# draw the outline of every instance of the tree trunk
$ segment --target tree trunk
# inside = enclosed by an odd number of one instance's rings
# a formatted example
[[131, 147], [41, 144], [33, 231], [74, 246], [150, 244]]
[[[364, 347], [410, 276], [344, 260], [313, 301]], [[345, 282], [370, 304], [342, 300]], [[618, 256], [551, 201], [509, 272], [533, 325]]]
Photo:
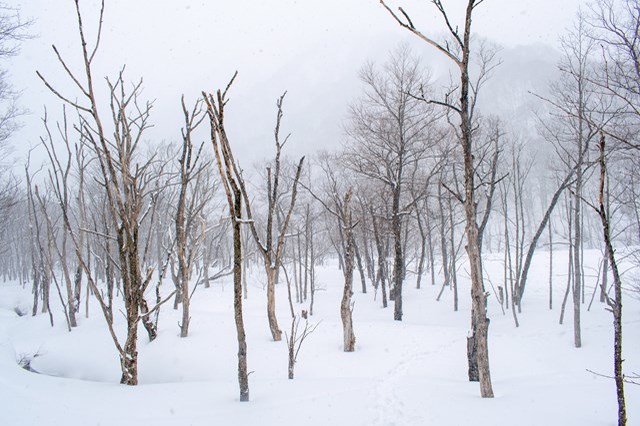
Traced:
[[133, 318], [128, 318], [127, 323], [127, 336], [123, 350], [124, 351], [120, 356], [122, 374], [120, 382], [121, 384], [130, 385], [137, 385], [138, 381], [137, 356], [138, 358], [137, 345], [137, 321]]
[[296, 318], [297, 317], [293, 316], [291, 327], [291, 333], [288, 340], [288, 379], [292, 380], [294, 379], [295, 355], [295, 349], [296, 327]]
[[548, 226], [549, 240], [549, 309], [552, 310], [553, 308], [553, 239], [552, 226], [551, 221]]
[[388, 304], [387, 297], [386, 284], [385, 263], [386, 265], [384, 247], [383, 249], [382, 242], [379, 227], [372, 208], [371, 209], [371, 214], [374, 232], [374, 236], [376, 245], [377, 253], [377, 262], [378, 266], [377, 271], [376, 278], [375, 282], [381, 284], [381, 289], [383, 308], [387, 308]]
[[[468, 72], [469, 56], [469, 33], [465, 30], [465, 48], [463, 52], [463, 64], [467, 64], [461, 68], [461, 129], [464, 163], [464, 180], [465, 196], [464, 203], [466, 222], [467, 250], [470, 266], [472, 310], [472, 338], [477, 349], [477, 359], [469, 359], [469, 365], [477, 363], [480, 385], [480, 390], [482, 398], [493, 398], [493, 393], [490, 372], [488, 346], [488, 334], [489, 320], [486, 315], [486, 306], [487, 300], [483, 284], [481, 264], [481, 253], [479, 243], [478, 225], [476, 221], [476, 208], [474, 176], [475, 170], [473, 162], [474, 158], [472, 150], [472, 132], [469, 111], [469, 76]], [[470, 1], [467, 12], [467, 26], [470, 26], [472, 6], [474, 2]]]
[[451, 283], [453, 291], [453, 298], [454, 312], [458, 311], [459, 298], [458, 297], [457, 265], [456, 262], [457, 255], [457, 251], [455, 245], [455, 231], [453, 211], [453, 207], [451, 197], [448, 197], [448, 202], [450, 229], [450, 236], [451, 258], [451, 267], [450, 269]]
[[309, 233], [310, 237], [309, 242], [309, 249], [310, 261], [309, 276], [310, 296], [309, 311], [309, 315], [313, 316], [313, 312], [315, 297], [315, 264], [316, 260], [315, 255], [315, 250], [313, 234], [313, 222], [309, 220]]
[[82, 268], [78, 265], [75, 272], [74, 279], [74, 300], [75, 300], [74, 304], [75, 312], [79, 314], [81, 302], [82, 284]]
[[572, 295], [573, 295], [573, 303], [574, 345], [577, 349], [582, 346], [581, 339], [581, 297], [582, 279], [581, 256], [582, 237], [581, 228], [581, 195], [582, 190], [581, 183], [581, 178], [582, 174], [580, 169], [578, 169], [576, 185], [576, 192], [574, 204], [574, 229], [573, 252], [573, 265], [574, 275]]
[[416, 219], [420, 236], [420, 253], [418, 263], [416, 283], [416, 288], [419, 289], [421, 288], [421, 281], [424, 270], [424, 267], [426, 255], [426, 237], [424, 227], [422, 223], [421, 216], [419, 210], [416, 213]]
[[622, 344], [622, 284], [611, 236], [610, 229], [610, 220], [608, 198], [605, 206], [605, 200], [604, 191], [606, 177], [605, 146], [606, 140], [603, 132], [601, 130], [600, 139], [600, 156], [599, 160], [600, 166], [599, 199], [598, 213], [601, 220], [606, 251], [610, 263], [614, 281], [615, 300], [610, 300], [606, 295], [608, 304], [613, 314], [614, 332], [614, 375], [616, 386], [616, 393], [618, 405], [618, 426], [625, 426], [627, 421], [625, 396], [624, 391], [624, 380]]
[[[282, 333], [279, 328], [275, 311], [275, 294], [276, 272], [276, 268], [269, 263], [265, 263], [265, 269], [267, 272], [267, 313], [269, 326], [272, 337], [274, 341], [281, 341]], [[264, 262], [268, 262], [266, 258]]]
[[393, 290], [394, 300], [394, 320], [398, 321], [402, 321], [403, 312], [402, 307], [403, 297], [404, 263], [402, 244], [402, 226], [399, 209], [400, 197], [399, 189], [396, 195], [394, 195], [393, 207], [392, 228], [394, 243], [394, 286]]
[[[560, 315], [559, 324], [563, 324], [565, 309], [569, 294], [573, 285], [574, 270], [573, 265], [573, 245], [569, 243], [568, 273], [567, 276], [567, 285], [565, 293], [561, 307], [561, 311]], [[568, 228], [569, 238], [570, 240], [573, 233], [573, 221], [571, 217], [571, 199], [569, 202], [568, 217], [569, 217], [568, 224]]]
[[[446, 233], [447, 219], [445, 215], [443, 199], [442, 188], [442, 182], [438, 187], [438, 199], [441, 223], [440, 230], [440, 240], [442, 263], [442, 268], [444, 276], [444, 280], [441, 292], [441, 294], [445, 287], [450, 285], [450, 278], [448, 266], [449, 265], [448, 254], [447, 242], [446, 237]], [[452, 226], [454, 224], [449, 224]]]
[[308, 296], [309, 272], [310, 239], [313, 237], [310, 234], [310, 216], [309, 207], [308, 203], [306, 207], [305, 222], [305, 239], [304, 262], [304, 279], [303, 298], [306, 303]]
[[234, 272], [234, 315], [237, 333], [238, 349], [238, 374], [240, 393], [240, 401], [245, 402], [249, 401], [249, 391], [247, 361], [247, 351], [246, 336], [244, 326], [242, 304], [242, 259], [241, 230], [241, 216], [242, 200], [240, 191], [235, 191], [235, 204], [234, 208], [236, 215], [233, 222]]
[[354, 263], [353, 262], [354, 251], [353, 244], [354, 240], [350, 206], [351, 196], [351, 189], [345, 194], [343, 206], [342, 220], [345, 230], [345, 237], [344, 272], [344, 287], [340, 310], [343, 327], [343, 348], [345, 352], [353, 352], [355, 349], [355, 344], [356, 338], [353, 330], [352, 317], [352, 307], [351, 298], [353, 294], [352, 288]]
[[356, 262], [361, 282], [362, 293], [365, 294], [367, 293], [365, 273], [359, 249], [354, 236], [353, 246]]

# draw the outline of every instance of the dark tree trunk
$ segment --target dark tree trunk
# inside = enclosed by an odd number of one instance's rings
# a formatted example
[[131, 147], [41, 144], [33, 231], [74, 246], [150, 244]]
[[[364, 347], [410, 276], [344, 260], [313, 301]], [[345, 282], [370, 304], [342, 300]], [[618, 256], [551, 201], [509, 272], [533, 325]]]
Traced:
[[249, 391], [247, 361], [247, 351], [246, 336], [244, 328], [242, 304], [242, 257], [241, 234], [241, 217], [242, 199], [239, 189], [234, 192], [234, 210], [236, 215], [233, 222], [234, 272], [233, 276], [234, 286], [234, 315], [237, 333], [238, 349], [238, 376], [240, 391], [240, 401], [245, 402], [249, 401]]
[[616, 393], [618, 405], [618, 426], [625, 426], [627, 421], [625, 396], [624, 391], [624, 380], [622, 344], [622, 283], [611, 237], [610, 226], [610, 216], [607, 214], [609, 209], [605, 207], [605, 181], [606, 177], [605, 146], [606, 142], [604, 132], [601, 131], [600, 138], [600, 156], [599, 160], [600, 166], [599, 199], [598, 213], [601, 220], [604, 240], [607, 254], [609, 260], [614, 281], [615, 300], [611, 300], [607, 297], [608, 304], [613, 314], [614, 332], [614, 375], [616, 386]]

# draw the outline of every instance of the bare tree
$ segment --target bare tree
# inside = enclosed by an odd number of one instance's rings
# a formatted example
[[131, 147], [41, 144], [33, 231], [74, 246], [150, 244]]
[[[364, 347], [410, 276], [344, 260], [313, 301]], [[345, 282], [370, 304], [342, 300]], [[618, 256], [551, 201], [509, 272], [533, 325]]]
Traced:
[[[63, 108], [63, 120], [62, 125], [58, 125], [58, 131], [65, 147], [65, 151], [60, 158], [55, 148], [52, 134], [49, 128], [46, 111], [43, 120], [47, 134], [47, 138], [41, 138], [41, 143], [46, 149], [52, 168], [49, 172], [49, 187], [63, 210], [68, 212], [71, 208], [71, 192], [69, 179], [72, 165], [72, 152], [66, 113], [66, 109]], [[70, 221], [65, 221], [64, 223], [60, 245], [58, 245], [55, 238], [51, 239], [55, 247], [61, 269], [66, 291], [66, 314], [70, 327], [77, 327], [76, 312], [76, 306], [77, 300], [74, 295], [67, 253], [69, 236], [72, 231]], [[53, 238], [53, 227], [48, 217], [47, 220], [49, 232]], [[82, 245], [82, 237], [79, 237], [79, 244]], [[45, 204], [41, 202], [41, 208], [45, 209]]]
[[319, 323], [309, 327], [308, 319], [308, 315], [307, 311], [303, 310], [301, 316], [305, 321], [304, 329], [300, 331], [299, 329], [300, 321], [300, 316], [294, 316], [292, 320], [290, 335], [286, 335], [288, 347], [288, 379], [294, 379], [294, 370], [297, 360], [299, 352], [306, 338], [315, 331]]
[[320, 166], [324, 173], [325, 186], [322, 190], [325, 196], [321, 197], [303, 184], [301, 184], [323, 207], [326, 212], [336, 220], [340, 236], [339, 247], [339, 254], [342, 259], [342, 270], [344, 278], [343, 294], [340, 305], [340, 313], [343, 326], [343, 351], [352, 353], [355, 349], [356, 336], [354, 332], [352, 319], [353, 305], [352, 299], [353, 293], [353, 277], [355, 251], [354, 247], [355, 243], [354, 229], [357, 223], [354, 223], [351, 205], [353, 194], [352, 187], [343, 192], [342, 187], [347, 184], [345, 179], [340, 179], [333, 170], [337, 160], [335, 156], [327, 155], [322, 155], [320, 159]]
[[[9, 80], [9, 75], [4, 65], [0, 65], [0, 155], [4, 157], [8, 148], [7, 143], [13, 133], [19, 127], [18, 118], [26, 111], [18, 105], [19, 92], [14, 88]], [[0, 2], [0, 64], [18, 53], [21, 42], [29, 38], [27, 31], [32, 22], [21, 19], [19, 10], [8, 5], [4, 2]]]
[[441, 105], [459, 117], [459, 142], [463, 153], [464, 175], [464, 195], [463, 202], [465, 211], [467, 244], [466, 248], [470, 264], [472, 307], [472, 328], [468, 343], [468, 358], [471, 372], [475, 371], [475, 364], [479, 373], [481, 397], [493, 397], [489, 363], [488, 344], [488, 331], [489, 321], [486, 314], [487, 296], [484, 291], [482, 271], [480, 236], [477, 220], [477, 207], [473, 145], [473, 118], [475, 102], [481, 81], [473, 84], [470, 74], [472, 17], [474, 10], [485, 0], [467, 0], [464, 24], [461, 32], [458, 26], [452, 23], [441, 0], [431, 0], [441, 16], [453, 40], [453, 43], [440, 43], [425, 35], [417, 29], [407, 13], [400, 7], [398, 15], [383, 1], [379, 1], [400, 25], [437, 50], [456, 65], [460, 73], [459, 102], [455, 103], [448, 98], [443, 101], [429, 101]]
[[605, 201], [605, 185], [607, 172], [606, 157], [606, 140], [604, 131], [601, 131], [599, 149], [600, 153], [599, 157], [600, 173], [598, 197], [598, 202], [597, 206], [593, 206], [596, 210], [601, 220], [605, 248], [609, 261], [614, 281], [614, 287], [615, 299], [609, 297], [607, 292], [603, 289], [607, 303], [613, 315], [614, 333], [614, 375], [616, 386], [616, 391], [618, 406], [618, 425], [622, 426], [626, 425], [627, 418], [626, 411], [626, 404], [624, 390], [625, 378], [623, 368], [622, 339], [623, 335], [622, 330], [622, 282], [613, 244], [611, 229], [611, 217]]
[[354, 225], [352, 217], [351, 208], [352, 190], [348, 189], [341, 204], [340, 217], [345, 234], [344, 265], [343, 273], [345, 281], [340, 309], [343, 326], [343, 347], [345, 352], [353, 352], [355, 349], [355, 337], [352, 320], [353, 304], [351, 300], [353, 293], [352, 286], [353, 280], [354, 258], [354, 244], [353, 229]]
[[282, 333], [278, 325], [275, 308], [275, 288], [279, 267], [281, 260], [290, 219], [296, 202], [297, 188], [303, 166], [304, 156], [300, 159], [290, 188], [291, 194], [286, 215], [277, 232], [277, 237], [274, 236], [274, 226], [278, 204], [282, 195], [281, 180], [281, 155], [282, 149], [288, 140], [289, 135], [282, 140], [280, 134], [280, 130], [283, 114], [282, 106], [286, 92], [277, 100], [277, 111], [276, 126], [274, 132], [276, 152], [273, 167], [267, 167], [267, 191], [268, 205], [266, 221], [266, 234], [264, 240], [260, 237], [251, 206], [248, 191], [242, 176], [238, 175], [238, 182], [243, 195], [247, 216], [247, 221], [259, 252], [262, 257], [267, 279], [267, 313], [270, 330], [274, 341], [280, 341]]
[[[140, 103], [141, 82], [132, 85], [130, 90], [126, 90], [123, 73], [119, 73], [115, 81], [107, 80], [109, 91], [110, 116], [112, 129], [110, 134], [98, 100], [94, 83], [93, 63], [98, 50], [102, 28], [104, 9], [104, 2], [101, 3], [97, 32], [91, 47], [85, 33], [79, 0], [75, 0], [77, 27], [81, 42], [82, 72], [77, 73], [73, 71], [55, 46], [53, 50], [62, 68], [80, 93], [79, 101], [58, 91], [38, 72], [37, 73], [49, 90], [65, 104], [73, 107], [79, 114], [79, 123], [75, 128], [79, 137], [95, 158], [99, 169], [98, 180], [107, 201], [106, 206], [110, 224], [114, 226], [119, 274], [124, 298], [127, 331], [125, 341], [121, 343], [114, 328], [113, 317], [98, 288], [87, 259], [83, 258], [83, 248], [76, 232], [70, 234], [76, 256], [99, 303], [120, 358], [122, 374], [121, 383], [135, 386], [138, 382], [137, 330], [139, 322], [143, 323], [152, 339], [155, 335], [155, 327], [149, 316], [160, 304], [149, 310], [144, 294], [152, 278], [152, 268], [143, 273], [140, 250], [140, 225], [144, 218], [145, 197], [150, 179], [147, 175], [152, 160], [142, 160], [137, 156], [142, 137], [149, 124], [150, 102]], [[71, 229], [71, 212], [61, 205], [63, 218], [66, 228]]]
[[636, 0], [597, 0], [591, 7], [591, 15], [586, 19], [589, 26], [588, 36], [601, 47], [602, 57], [602, 64], [596, 77], [588, 80], [617, 101], [621, 107], [615, 114], [628, 122], [625, 126], [609, 126], [603, 130], [615, 141], [632, 148], [640, 148], [640, 144], [634, 136], [640, 123], [640, 39], [638, 35], [638, 28], [640, 24], [640, 2]]
[[[588, 172], [590, 164], [588, 160], [589, 145], [597, 136], [598, 130], [605, 121], [605, 113], [611, 109], [610, 102], [597, 91], [593, 81], [595, 69], [592, 57], [596, 47], [594, 41], [589, 37], [584, 15], [579, 15], [573, 28], [562, 41], [563, 56], [559, 66], [561, 77], [552, 85], [553, 95], [550, 99], [543, 98], [551, 107], [551, 120], [547, 119], [541, 122], [545, 138], [552, 143], [557, 153], [557, 158], [563, 165], [566, 175], [554, 196], [541, 224], [545, 224], [554, 205], [563, 189], [570, 187], [573, 198], [571, 227], [572, 231], [570, 268], [572, 272], [572, 283], [571, 290], [573, 305], [574, 347], [582, 347], [581, 326], [581, 307], [584, 290], [583, 259], [584, 241], [584, 225], [583, 199], [588, 179]], [[517, 303], [519, 308], [530, 261], [530, 255], [535, 247], [530, 245], [523, 272], [524, 279], [519, 286]], [[544, 229], [538, 227], [533, 242], [537, 241]]]
[[[411, 187], [424, 189], [426, 182], [421, 185], [415, 183], [418, 170], [428, 170], [426, 162], [431, 154], [430, 147], [434, 145], [440, 135], [435, 125], [440, 116], [431, 105], [421, 101], [411, 94], [428, 91], [429, 77], [423, 73], [421, 64], [405, 45], [390, 54], [389, 58], [380, 71], [374, 64], [366, 64], [359, 75], [365, 85], [364, 96], [351, 106], [344, 160], [347, 167], [385, 187], [391, 195], [390, 228], [393, 238], [393, 281], [394, 319], [401, 322], [403, 316], [402, 303], [402, 291], [406, 268], [405, 254], [403, 248], [403, 230], [406, 226], [406, 217], [417, 201], [412, 195]], [[412, 192], [419, 197], [423, 197], [424, 191]]]
[[189, 311], [190, 303], [189, 280], [195, 255], [198, 251], [199, 240], [192, 241], [191, 248], [187, 247], [187, 236], [198, 223], [195, 223], [206, 203], [197, 201], [197, 193], [192, 193], [187, 206], [189, 186], [192, 182], [197, 180], [203, 169], [200, 163], [200, 156], [203, 144], [194, 152], [192, 134], [205, 117], [201, 108], [202, 100], [198, 100], [191, 111], [187, 108], [183, 96], [181, 103], [185, 122], [182, 132], [182, 150], [179, 160], [180, 169], [179, 178], [179, 194], [175, 220], [176, 232], [176, 244], [178, 263], [178, 275], [182, 307], [183, 311], [180, 336], [187, 338], [190, 320], [190, 315]]
[[236, 76], [236, 72], [223, 92], [218, 90], [216, 95], [203, 93], [211, 128], [211, 140], [219, 173], [226, 195], [233, 231], [233, 271], [234, 293], [234, 314], [237, 334], [238, 348], [238, 376], [240, 392], [240, 402], [249, 402], [249, 390], [247, 360], [247, 348], [242, 307], [242, 245], [241, 226], [243, 222], [242, 215], [242, 203], [244, 198], [242, 193], [240, 173], [236, 165], [224, 125], [225, 107], [228, 101], [226, 95]]

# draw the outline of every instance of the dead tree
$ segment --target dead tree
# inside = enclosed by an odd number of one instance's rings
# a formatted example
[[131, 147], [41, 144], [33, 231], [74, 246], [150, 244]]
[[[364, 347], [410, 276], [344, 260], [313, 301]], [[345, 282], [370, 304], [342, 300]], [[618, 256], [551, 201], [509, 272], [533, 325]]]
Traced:
[[[481, 396], [491, 398], [493, 394], [490, 372], [488, 346], [488, 332], [489, 320], [486, 313], [487, 296], [483, 284], [481, 254], [481, 241], [477, 219], [477, 207], [473, 145], [473, 117], [475, 102], [481, 81], [473, 84], [470, 76], [471, 32], [472, 16], [476, 7], [483, 3], [483, 0], [467, 0], [464, 26], [461, 34], [458, 26], [452, 24], [441, 0], [432, 0], [453, 39], [453, 43], [439, 43], [425, 35], [415, 27], [408, 14], [400, 7], [400, 16], [385, 4], [384, 0], [379, 0], [400, 26], [408, 30], [453, 62], [460, 72], [459, 99], [457, 103], [447, 98], [443, 101], [426, 100], [442, 106], [459, 117], [459, 131], [458, 138], [463, 153], [464, 175], [464, 194], [463, 203], [465, 212], [467, 244], [466, 248], [470, 265], [472, 309], [472, 328], [468, 343], [468, 353], [469, 371], [478, 371]], [[470, 375], [470, 379], [476, 378]]]
[[192, 241], [188, 249], [187, 235], [196, 224], [194, 223], [204, 205], [200, 203], [200, 208], [194, 211], [197, 195], [192, 193], [188, 205], [187, 201], [190, 184], [197, 179], [203, 169], [199, 161], [203, 145], [195, 152], [192, 139], [193, 132], [205, 117], [201, 109], [202, 100], [198, 100], [191, 111], [187, 109], [183, 96], [181, 103], [185, 122], [182, 132], [182, 150], [178, 161], [180, 166], [179, 181], [179, 191], [175, 221], [176, 233], [176, 245], [178, 264], [178, 277], [183, 313], [180, 328], [180, 337], [187, 337], [190, 320], [189, 308], [190, 304], [189, 279], [195, 254], [198, 250], [198, 241]]
[[622, 339], [622, 283], [611, 235], [611, 220], [605, 200], [605, 184], [607, 171], [605, 155], [606, 151], [606, 140], [604, 131], [600, 131], [599, 155], [600, 174], [598, 197], [598, 205], [595, 206], [601, 221], [606, 254], [607, 254], [613, 276], [615, 299], [611, 299], [603, 288], [607, 303], [613, 315], [614, 333], [614, 375], [616, 386], [616, 391], [618, 406], [618, 426], [625, 426], [627, 421], [624, 388], [625, 378], [623, 368]]
[[290, 335], [286, 335], [288, 347], [288, 379], [294, 379], [294, 370], [298, 355], [304, 340], [316, 329], [319, 324], [319, 322], [310, 327], [308, 321], [308, 315], [307, 311], [303, 310], [301, 316], [305, 321], [305, 325], [303, 330], [299, 332], [300, 316], [294, 316], [292, 320]]
[[279, 201], [282, 195], [282, 191], [280, 187], [281, 175], [281, 155], [282, 149], [288, 140], [290, 135], [281, 140], [280, 129], [283, 113], [282, 107], [286, 92], [277, 100], [277, 111], [276, 126], [274, 132], [276, 152], [273, 167], [267, 167], [267, 191], [268, 205], [266, 221], [266, 234], [264, 240], [260, 237], [251, 206], [249, 194], [242, 175], [238, 173], [237, 178], [244, 200], [248, 223], [259, 253], [261, 254], [267, 278], [267, 313], [270, 331], [274, 341], [280, 341], [282, 333], [278, 325], [275, 306], [275, 290], [277, 275], [283, 252], [285, 240], [290, 219], [295, 205], [298, 185], [304, 160], [303, 156], [299, 161], [294, 178], [290, 188], [291, 194], [286, 215], [277, 233], [277, 238], [274, 238], [274, 222]]
[[345, 282], [344, 286], [340, 312], [343, 325], [343, 348], [345, 352], [353, 352], [355, 349], [355, 343], [356, 339], [353, 329], [352, 317], [353, 305], [351, 298], [353, 294], [354, 247], [353, 224], [351, 209], [352, 190], [350, 188], [346, 193], [343, 200], [340, 212], [341, 224], [343, 226], [345, 234], [344, 265], [343, 273]]
[[[106, 209], [115, 233], [118, 252], [117, 258], [124, 299], [127, 330], [125, 341], [121, 344], [113, 325], [113, 318], [99, 290], [87, 259], [83, 255], [84, 249], [76, 232], [70, 233], [74, 251], [90, 286], [101, 307], [111, 335], [120, 357], [122, 374], [121, 383], [135, 386], [138, 382], [137, 328], [140, 321], [144, 324], [151, 338], [155, 336], [155, 328], [149, 316], [159, 305], [149, 310], [143, 296], [151, 279], [152, 269], [142, 272], [140, 251], [140, 223], [144, 219], [143, 212], [146, 186], [149, 182], [147, 174], [150, 162], [140, 162], [138, 150], [143, 134], [148, 127], [151, 104], [138, 102], [142, 83], [134, 84], [130, 90], [126, 89], [122, 71], [114, 82], [107, 79], [110, 110], [106, 116], [111, 118], [112, 131], [108, 131], [107, 122], [97, 99], [94, 81], [93, 62], [97, 53], [102, 29], [104, 0], [101, 4], [97, 33], [91, 48], [85, 34], [80, 2], [75, 0], [78, 33], [81, 41], [82, 72], [75, 73], [54, 45], [53, 49], [61, 66], [80, 93], [79, 101], [58, 91], [38, 72], [37, 73], [48, 89], [65, 104], [73, 107], [78, 112], [79, 122], [75, 129], [97, 163], [99, 172], [97, 178], [107, 201]], [[64, 225], [71, 229], [71, 211], [61, 206]]]
[[[54, 146], [54, 139], [48, 123], [46, 109], [43, 121], [47, 137], [41, 137], [41, 143], [45, 148], [52, 167], [49, 171], [49, 187], [62, 209], [67, 210], [71, 208], [71, 192], [69, 180], [72, 164], [72, 152], [65, 107], [63, 109], [63, 119], [62, 124], [58, 126], [58, 132], [64, 143], [65, 151], [60, 157]], [[67, 254], [68, 243], [72, 224], [64, 222], [60, 245], [55, 238], [52, 239], [61, 269], [66, 291], [66, 316], [71, 328], [77, 327], [76, 315], [77, 311], [76, 306], [77, 300], [74, 296], [74, 292]], [[53, 236], [52, 226], [48, 226], [51, 236]], [[41, 209], [46, 208], [41, 202]], [[80, 245], [82, 242], [82, 237], [80, 237]], [[47, 223], [51, 225], [47, 217]]]
[[233, 271], [234, 293], [234, 314], [237, 334], [238, 348], [238, 376], [240, 392], [240, 402], [249, 402], [249, 390], [247, 360], [247, 347], [242, 308], [242, 243], [241, 226], [243, 222], [242, 213], [242, 203], [244, 198], [242, 192], [240, 174], [235, 161], [227, 135], [224, 122], [225, 107], [228, 101], [226, 95], [236, 77], [237, 73], [232, 78], [223, 93], [219, 89], [215, 95], [203, 92], [203, 97], [206, 104], [211, 130], [211, 141], [222, 184], [225, 190], [233, 231]]

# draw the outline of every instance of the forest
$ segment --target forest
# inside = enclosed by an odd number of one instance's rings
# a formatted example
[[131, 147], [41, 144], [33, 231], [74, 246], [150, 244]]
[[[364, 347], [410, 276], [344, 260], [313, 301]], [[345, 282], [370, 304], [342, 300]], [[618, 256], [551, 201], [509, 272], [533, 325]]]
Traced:
[[[500, 45], [475, 33], [475, 15], [494, 11], [493, 0], [431, 0], [422, 8], [409, 1], [371, 0], [397, 35], [395, 47], [359, 65], [357, 95], [346, 105], [338, 144], [302, 146], [292, 119], [298, 98], [283, 89], [263, 116], [272, 124], [259, 152], [267, 145], [269, 155], [251, 163], [237, 135], [254, 124], [234, 104], [243, 69], [178, 99], [179, 138], [155, 136], [154, 101], [163, 94], [146, 92], [144, 76], [132, 75], [118, 57], [101, 58], [101, 46], [113, 33], [108, 30], [110, 1], [68, 0], [59, 5], [72, 11], [75, 46], [52, 44], [48, 58], [33, 60], [33, 71], [45, 93], [47, 107], [25, 105], [8, 72], [23, 43], [33, 38], [34, 20], [12, 5], [0, 4], [0, 147], [3, 159], [0, 169], [0, 372], [0, 423], [8, 425], [77, 424], [326, 424], [400, 425], [499, 424], [628, 425], [640, 416], [640, 139], [640, 0], [594, 0], [583, 5], [563, 32], [543, 89], [495, 81], [508, 62]], [[38, 114], [37, 140], [20, 160], [9, 160], [24, 116]], [[514, 107], [504, 93], [523, 89], [522, 102]], [[524, 78], [528, 70], [511, 68], [510, 82]], [[425, 12], [438, 19], [437, 29], [423, 24]]]

